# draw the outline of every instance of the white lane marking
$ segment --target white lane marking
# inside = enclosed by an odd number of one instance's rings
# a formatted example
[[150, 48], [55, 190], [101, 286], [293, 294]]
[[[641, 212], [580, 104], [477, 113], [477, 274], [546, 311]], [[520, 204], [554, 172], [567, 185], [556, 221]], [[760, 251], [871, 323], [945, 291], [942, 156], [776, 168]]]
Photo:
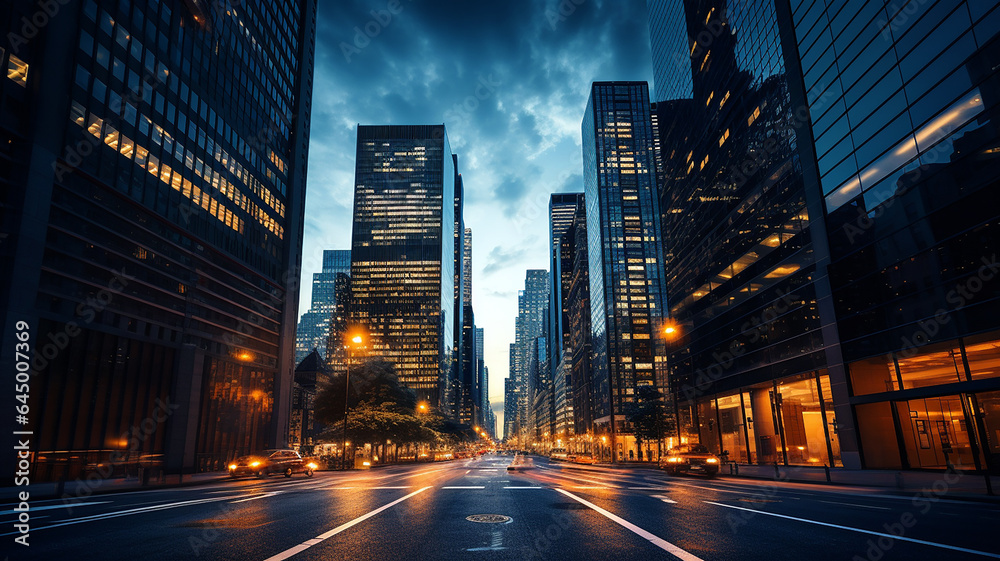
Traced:
[[864, 505], [851, 503], [847, 503], [834, 501], [827, 501], [819, 500], [818, 502], [829, 504], [833, 504], [849, 506], [865, 508], [883, 510], [890, 510], [890, 507], [883, 507]]
[[671, 483], [676, 486], [684, 487], [700, 489], [718, 492], [723, 492], [754, 496], [755, 495], [762, 495], [766, 493], [763, 490], [754, 492], [746, 491], [738, 491], [732, 490], [698, 486], [694, 485], [675, 483]]
[[[86, 506], [104, 504], [109, 503], [113, 501], [99, 501], [95, 502], [89, 502], [69, 503], [60, 505], [42, 506], [37, 507], [35, 506], [30, 507], [31, 512], [42, 510], [56, 509], [61, 508], [74, 508], [80, 506]], [[19, 512], [15, 510], [6, 510], [0, 511], [0, 515], [15, 514]]]
[[364, 521], [395, 505], [433, 487], [428, 486], [420, 489], [383, 506], [322, 534], [316, 537], [266, 559], [265, 561], [281, 561], [292, 556]]
[[612, 485], [604, 481], [581, 476], [581, 475], [575, 473], [571, 474], [565, 472], [561, 470], [557, 470], [550, 468], [539, 466], [535, 466], [544, 470], [552, 472], [554, 476], [573, 481], [585, 481], [590, 483], [599, 484], [605, 487], [617, 487], [616, 485]]
[[[219, 497], [191, 500], [126, 510], [122, 511], [87, 516], [69, 520], [37, 528], [37, 530], [46, 529], [106, 519], [150, 512], [200, 504], [223, 501], [239, 497], [241, 495], [234, 495], [226, 497]], [[11, 533], [0, 534], [2, 536], [12, 535], [19, 532], [9, 532]]]
[[538, 486], [505, 486], [504, 489], [542, 489], [542, 487]]
[[485, 489], [485, 486], [444, 486], [440, 488], [443, 489]]
[[675, 504], [676, 504], [676, 501], [661, 495], [649, 495], [653, 498], [657, 498], [666, 503]]
[[912, 538], [900, 536], [834, 524], [822, 522], [758, 510], [708, 501], [704, 501], [705, 503], [723, 507], [745, 511], [818, 525], [828, 527], [852, 531], [880, 537], [885, 537], [891, 540], [897, 540], [920, 544], [994, 558], [1000, 559], [1000, 554], [991, 553]]
[[282, 491], [277, 491], [275, 492], [271, 492], [260, 495], [254, 496], [247, 498], [233, 501], [232, 500], [230, 504], [240, 503], [260, 499], [265, 498], [276, 495], [282, 493]]
[[621, 518], [616, 515], [593, 504], [563, 489], [556, 488], [557, 491], [585, 505], [613, 521], [647, 540], [676, 557], [685, 561], [703, 561], [703, 560], [687, 551]]

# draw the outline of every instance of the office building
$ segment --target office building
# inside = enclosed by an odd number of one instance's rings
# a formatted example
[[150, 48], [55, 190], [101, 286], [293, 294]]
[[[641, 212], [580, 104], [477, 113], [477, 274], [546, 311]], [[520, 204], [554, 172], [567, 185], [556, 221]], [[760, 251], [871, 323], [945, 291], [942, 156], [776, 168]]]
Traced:
[[455, 239], [456, 169], [444, 125], [359, 125], [358, 132], [352, 250], [352, 301], [350, 319], [353, 327], [369, 333], [368, 352], [394, 363], [401, 382], [416, 392], [418, 398], [452, 416], [454, 404], [450, 400], [455, 350]]
[[774, 3], [755, 2], [744, 10], [730, 10], [724, 1], [686, 4], [682, 16], [688, 31], [693, 98], [657, 101], [663, 182], [660, 187], [667, 288], [674, 335], [668, 343], [670, 371], [678, 416], [677, 429], [680, 442], [701, 442], [717, 453], [728, 451], [728, 460], [749, 464], [841, 465], [841, 446], [851, 442], [850, 423], [833, 409], [839, 349], [833, 318], [820, 314], [827, 278], [821, 257], [823, 240], [807, 204], [802, 162], [796, 155], [798, 139]]
[[639, 451], [626, 420], [635, 403], [634, 393], [639, 385], [654, 385], [666, 389], [665, 351], [660, 331], [665, 313], [662, 249], [660, 243], [659, 203], [655, 183], [655, 160], [648, 88], [646, 82], [594, 82], [582, 124], [584, 177], [587, 221], [593, 360], [592, 366], [595, 425], [609, 438], [604, 454], [615, 461], [634, 459]]
[[[10, 43], [0, 50], [0, 161], [3, 206], [0, 285], [3, 340], [13, 341], [16, 321], [29, 323], [35, 350], [31, 388], [32, 481], [136, 475], [141, 458], [150, 471], [174, 473], [221, 469], [235, 455], [287, 443], [291, 397], [310, 116], [316, 2], [246, 3], [217, 11], [200, 2], [123, 2], [84, 0], [66, 4], [29, 40], [22, 36], [23, 23], [44, 14], [35, 2], [6, 3], [0, 17]], [[5, 344], [0, 358], [14, 365], [14, 346]], [[13, 406], [13, 393], [5, 391], [3, 403]]]
[[925, 469], [1000, 470], [1000, 286], [995, 278], [1000, 237], [998, 122], [1000, 39], [1000, 9], [992, 2], [932, 1], [906, 4], [854, 3], [843, 9], [818, 2], [779, 2], [778, 19], [788, 53], [792, 102], [803, 109], [798, 156], [816, 165], [803, 168], [810, 195], [809, 216], [822, 216], [828, 241], [829, 312], [836, 316], [843, 367], [831, 370], [836, 421], [845, 466], [879, 469]]
[[321, 272], [313, 274], [313, 278], [310, 308], [301, 316], [296, 333], [296, 358], [299, 363], [314, 350], [318, 351], [322, 357], [330, 358], [326, 347], [331, 336], [331, 329], [344, 322], [346, 306], [349, 299], [350, 250], [324, 250]]

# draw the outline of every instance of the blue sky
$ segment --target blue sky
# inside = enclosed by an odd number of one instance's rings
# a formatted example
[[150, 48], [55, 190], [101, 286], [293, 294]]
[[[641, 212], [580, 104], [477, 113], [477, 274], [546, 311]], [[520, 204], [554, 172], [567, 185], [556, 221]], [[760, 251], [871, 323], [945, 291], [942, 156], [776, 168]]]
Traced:
[[[445, 123], [453, 151], [458, 154], [466, 192], [465, 220], [473, 232], [473, 301], [477, 325], [485, 329], [486, 363], [490, 370], [489, 393], [502, 432], [503, 379], [508, 375], [508, 345], [513, 341], [518, 292], [528, 268], [547, 268], [547, 206], [550, 193], [582, 191], [581, 124], [591, 81], [604, 80], [652, 80], [645, 0], [505, 0], [479, 3], [429, 0], [319, 0], [303, 265], [306, 280], [321, 268], [322, 250], [350, 248], [356, 133], [356, 124], [416, 124]], [[306, 283], [300, 299], [300, 314], [308, 309], [310, 293]]]

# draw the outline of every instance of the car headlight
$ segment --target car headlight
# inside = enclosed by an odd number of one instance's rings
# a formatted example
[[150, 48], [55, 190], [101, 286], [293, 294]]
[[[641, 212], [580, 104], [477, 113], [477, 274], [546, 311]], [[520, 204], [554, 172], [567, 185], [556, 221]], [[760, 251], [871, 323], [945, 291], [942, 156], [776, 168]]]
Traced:
[[716, 458], [708, 458], [706, 461], [707, 463], [714, 464], [718, 463], [720, 461]]
[[235, 470], [237, 467], [237, 465], [235, 464], [231, 464], [228, 466], [229, 470]]
[[250, 464], [251, 467], [256, 467], [260, 465], [260, 463], [259, 461], [255, 461]]
[[312, 462], [311, 462], [307, 464], [307, 467], [313, 470], [314, 470], [318, 469], [318, 465], [316, 463]]

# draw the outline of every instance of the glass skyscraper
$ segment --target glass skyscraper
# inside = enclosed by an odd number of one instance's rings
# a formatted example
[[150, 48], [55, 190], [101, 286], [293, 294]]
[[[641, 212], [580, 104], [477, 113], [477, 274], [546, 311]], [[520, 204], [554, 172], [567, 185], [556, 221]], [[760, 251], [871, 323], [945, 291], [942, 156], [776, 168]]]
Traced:
[[779, 3], [779, 16], [800, 80], [791, 91], [803, 109], [802, 128], [811, 141], [800, 153], [804, 161], [814, 160], [819, 164], [806, 170], [829, 241], [829, 272], [832, 307], [836, 314], [846, 374], [840, 388], [837, 421], [857, 427], [858, 443], [851, 449], [854, 464], [877, 469], [943, 469], [953, 465], [965, 470], [1000, 471], [1000, 285], [995, 278], [1000, 271], [996, 256], [1000, 243], [1000, 142], [998, 107], [1000, 100], [1000, 9], [995, 2], [941, 1], [890, 3], [853, 1], [836, 4], [798, 0]]
[[335, 351], [328, 353], [327, 348], [328, 341], [331, 337], [331, 329], [337, 330], [337, 320], [340, 315], [341, 322], [346, 321], [345, 306], [350, 297], [349, 290], [350, 264], [350, 250], [324, 250], [322, 269], [320, 273], [314, 273], [312, 287], [310, 308], [301, 316], [296, 333], [296, 363], [300, 362], [315, 348], [328, 362]]
[[669, 366], [678, 415], [678, 436], [681, 442], [700, 442], [716, 453], [727, 451], [732, 462], [765, 464], [840, 465], [840, 441], [849, 433], [850, 423], [832, 410], [832, 384], [840, 381], [826, 366], [837, 363], [835, 330], [822, 330], [818, 294], [825, 277], [813, 246], [816, 235], [809, 212], [801, 164], [795, 153], [798, 141], [774, 5], [766, 1], [744, 3], [734, 10], [727, 1], [685, 2], [681, 18], [685, 19], [692, 88], [692, 98], [657, 101], [662, 172], [660, 190], [667, 289], [675, 335], [669, 342]]
[[358, 129], [352, 250], [352, 303], [350, 317], [352, 326], [369, 332], [368, 354], [382, 357], [395, 364], [401, 383], [416, 391], [418, 399], [426, 400], [450, 416], [454, 414], [454, 404], [447, 401], [451, 391], [455, 348], [455, 220], [456, 176], [455, 163], [444, 125], [360, 125]]
[[[36, 350], [31, 395], [34, 481], [85, 476], [112, 477], [137, 474], [140, 458], [146, 468], [171, 472], [220, 469], [230, 458], [253, 449], [285, 445], [288, 432], [312, 78], [316, 5], [310, 0], [276, 4], [253, 0], [217, 10], [201, 2], [84, 0], [63, 4], [37, 36], [0, 50], [0, 90], [0, 197], [4, 206], [0, 314], [4, 338], [19, 319], [30, 323]], [[14, 36], [39, 9], [37, 3], [17, 1], [0, 9], [0, 24]], [[13, 365], [12, 346], [4, 346], [3, 361]]]
[[642, 385], [655, 385], [665, 389], [667, 381], [663, 341], [659, 334], [666, 311], [662, 271], [663, 263], [660, 235], [659, 205], [656, 188], [654, 145], [647, 83], [643, 82], [594, 82], [582, 124], [584, 178], [587, 221], [593, 362], [594, 417], [599, 429], [610, 435], [609, 450], [615, 460], [635, 459], [638, 451], [626, 420], [635, 404], [635, 389]]

